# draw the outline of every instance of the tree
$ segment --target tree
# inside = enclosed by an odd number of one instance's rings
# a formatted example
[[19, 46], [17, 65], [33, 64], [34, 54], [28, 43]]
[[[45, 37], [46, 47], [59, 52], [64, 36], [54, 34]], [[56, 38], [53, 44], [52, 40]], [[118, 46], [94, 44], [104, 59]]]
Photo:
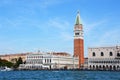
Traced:
[[9, 62], [6, 62], [6, 66], [9, 67], [13, 67], [13, 63]]
[[9, 67], [13, 67], [13, 63], [10, 62], [6, 60], [0, 59], [0, 67], [5, 67], [5, 66]]
[[18, 66], [23, 63], [23, 61], [21, 57], [19, 57], [17, 62]]
[[14, 68], [18, 68], [20, 64], [24, 63], [23, 62], [22, 58], [20, 57], [19, 57], [14, 66]]
[[15, 64], [17, 62], [17, 58], [13, 58], [12, 57], [11, 62]]

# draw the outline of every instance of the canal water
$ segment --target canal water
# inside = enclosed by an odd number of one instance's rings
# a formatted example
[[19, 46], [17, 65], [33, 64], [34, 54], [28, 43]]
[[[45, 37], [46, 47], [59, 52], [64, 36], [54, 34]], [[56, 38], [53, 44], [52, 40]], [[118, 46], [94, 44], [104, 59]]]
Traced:
[[1, 71], [0, 72], [0, 80], [120, 80], [120, 72], [110, 71], [3, 71], [5, 72]]

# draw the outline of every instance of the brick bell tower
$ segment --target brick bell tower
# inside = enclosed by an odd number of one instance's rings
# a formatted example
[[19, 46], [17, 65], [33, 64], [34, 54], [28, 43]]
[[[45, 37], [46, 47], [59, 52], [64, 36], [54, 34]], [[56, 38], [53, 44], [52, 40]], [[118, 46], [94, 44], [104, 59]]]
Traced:
[[80, 20], [80, 15], [79, 11], [78, 11], [75, 24], [74, 29], [74, 56], [78, 56], [79, 58], [79, 68], [83, 69], [81, 68], [83, 68], [84, 60], [84, 44], [83, 31], [83, 26]]

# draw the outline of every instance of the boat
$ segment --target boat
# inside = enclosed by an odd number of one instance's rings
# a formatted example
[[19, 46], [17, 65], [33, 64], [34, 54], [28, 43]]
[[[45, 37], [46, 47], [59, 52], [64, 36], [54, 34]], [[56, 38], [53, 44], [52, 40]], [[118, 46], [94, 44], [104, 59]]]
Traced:
[[0, 67], [0, 71], [12, 71], [13, 69], [6, 67], [2, 67], [1, 69]]

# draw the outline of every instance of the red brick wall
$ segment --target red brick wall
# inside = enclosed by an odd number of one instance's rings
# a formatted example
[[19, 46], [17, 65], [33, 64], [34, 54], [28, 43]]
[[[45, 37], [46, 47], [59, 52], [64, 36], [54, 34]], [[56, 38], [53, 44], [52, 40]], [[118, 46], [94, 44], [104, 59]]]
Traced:
[[79, 68], [81, 64], [82, 66], [84, 63], [84, 40], [82, 39], [74, 39], [74, 56], [79, 56]]

